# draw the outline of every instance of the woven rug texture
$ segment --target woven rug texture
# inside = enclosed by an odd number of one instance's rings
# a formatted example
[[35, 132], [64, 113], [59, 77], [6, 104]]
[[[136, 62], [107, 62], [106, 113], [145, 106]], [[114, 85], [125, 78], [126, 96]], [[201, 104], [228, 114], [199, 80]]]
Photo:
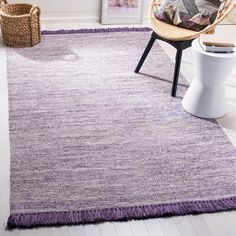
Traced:
[[174, 65], [156, 42], [139, 75], [133, 72], [152, 32], [146, 30], [118, 29], [114, 30], [70, 32], [46, 32], [40, 44], [32, 48], [17, 49], [7, 48], [8, 85], [9, 89], [9, 117], [11, 164], [10, 216], [7, 222], [10, 228], [73, 224], [113, 220], [121, 220], [217, 211], [236, 209], [236, 150], [215, 120], [207, 120], [194, 117], [184, 111], [181, 105], [181, 100], [188, 87], [187, 83], [181, 77], [178, 89], [178, 96], [174, 98], [170, 96]]

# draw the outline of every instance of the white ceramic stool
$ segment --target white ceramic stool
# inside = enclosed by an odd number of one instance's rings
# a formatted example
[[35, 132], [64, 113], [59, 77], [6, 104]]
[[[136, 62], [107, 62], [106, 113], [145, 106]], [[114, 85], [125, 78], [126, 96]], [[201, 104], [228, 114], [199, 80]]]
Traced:
[[185, 110], [191, 114], [198, 117], [207, 118], [217, 118], [221, 117], [225, 115], [227, 110], [226, 105], [227, 105], [225, 87], [224, 83], [234, 66], [236, 61], [236, 53], [213, 53], [205, 52], [202, 48], [199, 43], [199, 39], [195, 39], [192, 43], [192, 47], [194, 64], [194, 72], [195, 76], [182, 101], [182, 105]]

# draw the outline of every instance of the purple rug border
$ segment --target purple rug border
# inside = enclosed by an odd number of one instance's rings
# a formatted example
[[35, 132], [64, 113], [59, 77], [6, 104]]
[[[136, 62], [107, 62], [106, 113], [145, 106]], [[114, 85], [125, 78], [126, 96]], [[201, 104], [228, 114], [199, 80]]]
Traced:
[[9, 229], [20, 228], [27, 228], [53, 226], [72, 225], [76, 225], [88, 223], [95, 223], [109, 221], [125, 221], [133, 219], [144, 219], [157, 217], [172, 216], [194, 214], [206, 213], [210, 213], [228, 210], [236, 210], [236, 196], [232, 197], [214, 200], [193, 201], [185, 202], [163, 204], [143, 206], [125, 207], [116, 208], [100, 209], [96, 209], [77, 211], [48, 212], [37, 213], [33, 213], [11, 214], [8, 219], [8, 223], [7, 224]]
[[44, 35], [48, 35], [67, 34], [74, 34], [93, 33], [102, 33], [121, 32], [147, 32], [152, 31], [152, 29], [148, 27], [112, 27], [108, 28], [92, 28], [76, 29], [66, 30], [62, 29], [58, 30], [45, 30], [41, 31], [41, 34]]

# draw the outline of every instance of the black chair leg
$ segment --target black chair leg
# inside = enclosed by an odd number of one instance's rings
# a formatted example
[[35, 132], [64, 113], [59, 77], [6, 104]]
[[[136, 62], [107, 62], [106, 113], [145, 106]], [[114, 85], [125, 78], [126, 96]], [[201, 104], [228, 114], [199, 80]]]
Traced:
[[151, 38], [145, 50], [144, 51], [142, 56], [134, 72], [137, 73], [138, 73], [144, 62], [154, 43], [156, 39], [156, 37], [155, 39], [152, 35]]
[[151, 37], [151, 38], [143, 53], [143, 54], [135, 70], [135, 73], [138, 73], [142, 66], [154, 43], [156, 39], [157, 40], [161, 40], [168, 43], [177, 49], [175, 61], [175, 66], [173, 80], [172, 88], [171, 92], [171, 96], [174, 97], [176, 96], [177, 89], [179, 76], [181, 63], [182, 55], [183, 50], [187, 48], [191, 47], [191, 42], [192, 44], [193, 39], [184, 41], [174, 41], [162, 38], [162, 37], [158, 35], [153, 31]]
[[172, 97], [175, 97], [176, 95], [177, 88], [179, 76], [181, 62], [182, 54], [182, 49], [177, 49], [175, 61], [175, 67], [173, 81], [172, 89], [171, 94]]

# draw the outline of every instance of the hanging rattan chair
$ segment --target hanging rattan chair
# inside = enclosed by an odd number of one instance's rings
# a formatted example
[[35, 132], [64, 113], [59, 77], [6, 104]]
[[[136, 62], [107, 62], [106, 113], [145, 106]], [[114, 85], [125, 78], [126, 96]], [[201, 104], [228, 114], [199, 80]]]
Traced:
[[153, 31], [149, 42], [135, 70], [135, 73], [138, 73], [144, 62], [156, 39], [164, 41], [170, 44], [177, 49], [176, 55], [175, 66], [171, 96], [175, 97], [177, 89], [179, 73], [180, 69], [182, 55], [182, 51], [187, 48], [191, 46], [192, 41], [200, 36], [200, 34], [207, 34], [214, 33], [215, 27], [227, 17], [234, 7], [236, 7], [236, 4], [234, 0], [224, 0], [225, 4], [223, 6], [218, 12], [216, 19], [213, 24], [209, 25], [201, 31], [195, 31], [183, 28], [166, 23], [157, 19], [154, 14], [154, 8], [162, 5], [163, 0], [152, 0], [150, 4], [149, 10], [149, 14], [148, 16], [151, 27]]

